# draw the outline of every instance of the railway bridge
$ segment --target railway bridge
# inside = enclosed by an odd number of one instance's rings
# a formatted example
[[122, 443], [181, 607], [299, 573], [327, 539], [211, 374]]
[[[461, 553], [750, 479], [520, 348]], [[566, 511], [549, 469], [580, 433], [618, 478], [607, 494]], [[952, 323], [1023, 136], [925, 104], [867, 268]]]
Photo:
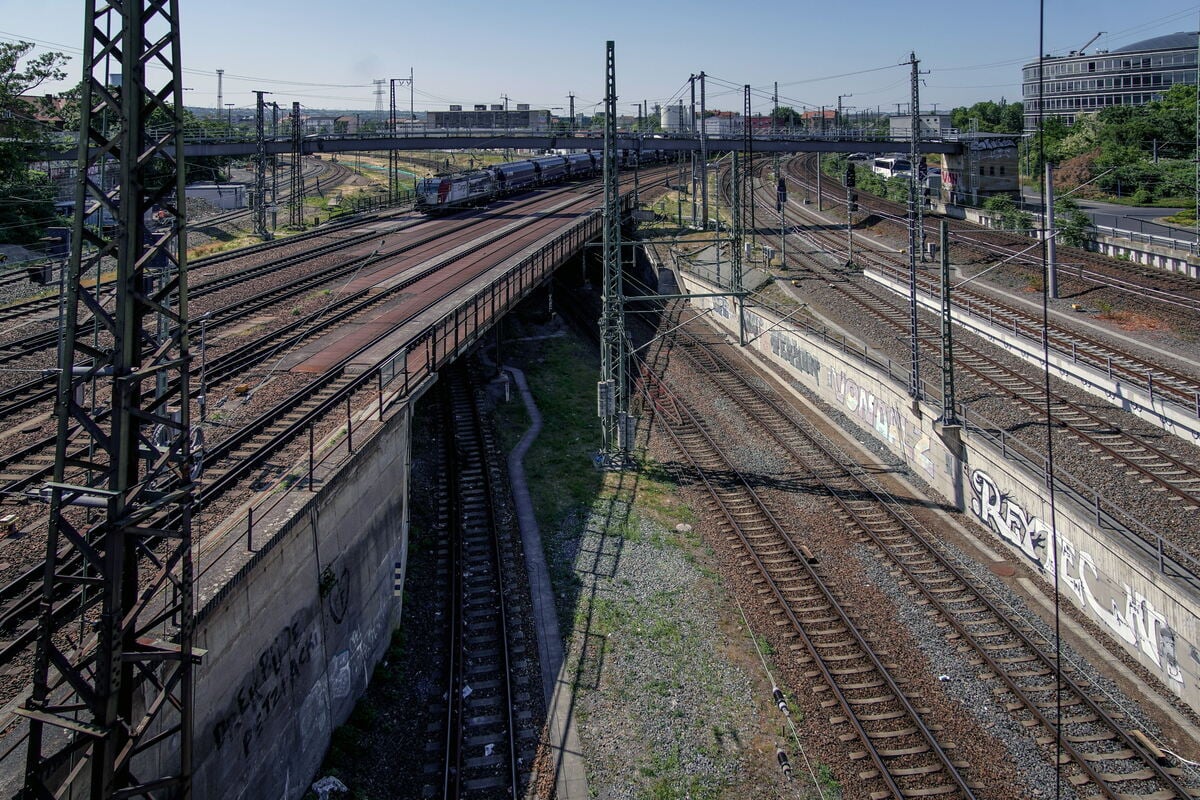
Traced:
[[[206, 797], [235, 782], [267, 795], [313, 773], [332, 729], [349, 714], [400, 615], [406, 554], [413, 402], [433, 383], [437, 372], [479, 341], [480, 336], [600, 232], [600, 218], [595, 209], [568, 212], [565, 200], [539, 210], [545, 227], [516, 250], [508, 248], [484, 260], [470, 282], [454, 288], [412, 285], [437, 301], [410, 322], [380, 337], [380, 321], [309, 342], [289, 355], [283, 365], [294, 373], [322, 373], [345, 358], [361, 403], [347, 406], [346, 419], [324, 437], [325, 447], [293, 461], [213, 530], [201, 569], [197, 646], [207, 649], [208, 664], [196, 687], [206, 715], [198, 728], [196, 791]], [[1011, 547], [1011, 558], [1045, 566], [1053, 557], [1037, 534], [1042, 519], [1057, 513], [1064, 558], [1077, 552], [1088, 568], [1072, 562], [1065, 568], [1087, 604], [1137, 594], [1142, 621], [1097, 613], [1096, 622], [1113, 625], [1115, 637], [1139, 629], [1128, 650], [1180, 689], [1192, 685], [1191, 667], [1147, 646], [1150, 638], [1169, 635], [1179, 648], [1196, 618], [1197, 562], [1169, 541], [1147, 542], [1106, 498], [1086, 495], [1061, 480], [1056, 511], [1047, 510], [1035, 461], [963, 406], [963, 423], [950, 425], [928, 394], [916, 402], [904, 395], [892, 361], [770, 308], [719, 298], [720, 288], [700, 272], [683, 276], [683, 289], [695, 296], [694, 307], [734, 337], [748, 336], [747, 347], [781, 377], [804, 386], [844, 413], [960, 509], [969, 510]], [[405, 281], [408, 268], [400, 264], [362, 279], [375, 292]], [[1008, 322], [984, 332], [1004, 348], [1015, 349], [1022, 338]], [[479, 249], [486, 235], [444, 246], [435, 261]], [[501, 207], [495, 216], [502, 230], [524, 229], [528, 223]], [[948, 578], [930, 577], [929, 597], [939, 597]], [[1076, 757], [1082, 764], [1116, 755], [1087, 752]], [[1015, 686], [1018, 698], [1045, 687]], [[1133, 386], [1123, 386], [1117, 392], [1133, 403]], [[712, 364], [695, 370], [718, 375], [724, 370]], [[1048, 701], [1025, 699], [1034, 713]], [[1013, 662], [1026, 665], [1033, 655], [1019, 655]], [[880, 523], [869, 519], [860, 523], [869, 531]], [[1183, 506], [1196, 503], [1177, 490]]]
[[[333, 730], [350, 715], [404, 610], [414, 404], [448, 366], [601, 233], [597, 194], [584, 183], [529, 199], [510, 199], [476, 216], [443, 219], [430, 238], [411, 242], [393, 220], [367, 217], [330, 233], [353, 245], [339, 255], [337, 301], [354, 304], [356, 318], [341, 325], [321, 312], [300, 318], [301, 334], [289, 344], [271, 343], [255, 357], [271, 362], [266, 379], [239, 388], [249, 402], [263, 402], [281, 388], [295, 392], [296, 402], [256, 418], [209, 450], [212, 461], [204, 477], [205, 519], [198, 529], [195, 646], [204, 652], [196, 687], [194, 796], [223, 797], [235, 786], [247, 797], [293, 794], [319, 767]], [[960, 509], [971, 508], [1012, 547], [1012, 558], [1053, 564], [1043, 537], [1045, 510], [1033, 457], [963, 409], [963, 425], [947, 425], [935, 400], [906, 398], [892, 359], [790, 317], [792, 313], [730, 300], [702, 269], [681, 278], [699, 311], [758, 354], [782, 378], [805, 387], [844, 413]], [[1139, 620], [1097, 613], [1135, 635], [1130, 650], [1183, 686], [1196, 686], [1191, 666], [1148, 646], [1149, 636], [1161, 636], [1184, 648], [1194, 618], [1195, 562], [1169, 543], [1121, 539], [1117, 510], [1104, 499], [1062, 488], [1057, 522], [1090, 572], [1073, 563], [1081, 597], [1112, 600], [1121, 584], [1138, 597]], [[1107, 384], [1092, 376], [1095, 391], [1118, 396], [1180, 432], [1185, 418], [1166, 414], [1162, 378], [1142, 401], [1130, 380], [1115, 376], [1110, 360]], [[1022, 322], [1005, 317], [997, 325], [990, 307], [985, 317], [956, 312], [955, 322], [992, 336], [1001, 348], [1019, 350]], [[213, 343], [243, 334], [262, 320], [215, 311]], [[800, 224], [799, 214], [788, 237], [827, 236], [814, 246], [832, 253], [841, 234], [825, 222]], [[20, 743], [1, 764], [4, 790], [20, 786]], [[697, 352], [698, 373], [721, 374], [714, 354]], [[881, 286], [897, 282], [882, 262], [869, 272]], [[1182, 508], [1197, 505], [1188, 488], [1175, 487]], [[758, 416], [781, 413], [743, 397]], [[959, 578], [934, 577], [930, 596]], [[860, 490], [843, 486], [830, 494], [855, 496]], [[875, 258], [883, 250], [872, 245], [859, 259]], [[884, 305], [879, 297], [861, 301], [864, 307]], [[927, 768], [952, 772], [949, 762]], [[1035, 692], [1036, 682], [1013, 691]]]

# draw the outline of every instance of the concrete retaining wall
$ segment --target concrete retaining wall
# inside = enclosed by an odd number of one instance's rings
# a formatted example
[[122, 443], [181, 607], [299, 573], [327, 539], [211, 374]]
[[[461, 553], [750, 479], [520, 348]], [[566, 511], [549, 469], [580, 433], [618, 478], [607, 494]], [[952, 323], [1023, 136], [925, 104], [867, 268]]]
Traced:
[[[1135, 263], [1185, 275], [1192, 278], [1200, 278], [1200, 261], [1185, 250], [1156, 242], [1151, 239], [1165, 240], [1161, 237], [1153, 237], [1131, 231], [1119, 231], [1120, 235], [1107, 235], [1102, 232], [1091, 231], [1086, 242], [1086, 249], [1111, 257], [1125, 259]], [[955, 218], [966, 220], [984, 227], [995, 228], [1000, 227], [995, 217], [979, 209], [935, 204], [935, 210]], [[1041, 225], [1041, 213], [1030, 214], [1037, 225]]]
[[[1200, 444], [1200, 415], [1197, 410], [1200, 400], [1195, 405], [1184, 406], [1166, 402], [1162, 393], [1153, 394], [1145, 383], [1138, 385], [1120, 379], [1052, 348], [1049, 355], [1051, 372], [1054, 376], [1067, 382], [1192, 444]], [[983, 338], [999, 348], [1040, 367], [1043, 362], [1041, 341], [1014, 334], [1012, 329], [1001, 328], [984, 317], [971, 314], [960, 306], [953, 306], [952, 311], [953, 320], [962, 327]], [[879, 283], [898, 295], [908, 298], [908, 288], [894, 279], [873, 271], [865, 271], [864, 276]], [[918, 303], [933, 314], [941, 314], [941, 298], [918, 293]]]
[[[903, 458], [915, 473], [1009, 546], [1014, 556], [1029, 562], [1050, 586], [1054, 573], [1049, 504], [1045, 480], [1006, 455], [991, 440], [964, 431], [961, 460], [940, 440], [931, 408], [913, 409], [901, 383], [883, 367], [845, 353], [834, 343], [759, 306], [746, 307], [747, 340], [767, 331], [748, 345], [767, 367], [782, 377], [799, 382]], [[1060, 492], [1056, 499], [1057, 554], [1063, 596], [1073, 602], [1191, 707], [1200, 711], [1200, 595], [1189, 584], [1161, 573], [1151, 547], [1126, 539], [1124, 533], [1100, 526], [1092, 509], [1082, 507]], [[691, 301], [696, 308], [710, 310], [704, 317], [736, 337], [738, 330], [737, 305], [733, 298], [697, 298]], [[715, 286], [686, 273], [680, 282], [685, 291], [696, 294], [716, 291]]]
[[194, 799], [300, 798], [324, 756], [333, 729], [347, 719], [400, 619], [401, 600], [393, 582], [403, 573], [407, 541], [407, 501], [411, 406], [405, 403], [362, 449], [254, 558], [246, 575], [200, 613], [195, 646], [209, 650], [197, 674]]
[[[914, 408], [904, 389], [888, 378], [886, 373], [843, 358], [833, 344], [804, 334], [758, 306], [746, 309], [746, 336], [750, 347], [788, 377], [800, 383], [830, 405], [840, 410], [883, 443], [928, 483], [956, 503], [962, 503], [962, 488], [956, 459], [938, 436], [933, 423], [938, 413], [929, 407]], [[737, 307], [734, 298], [696, 298], [692, 303], [699, 309], [712, 309], [705, 316], [737, 337], [739, 325]], [[682, 274], [680, 283], [686, 293], [706, 293], [716, 291], [714, 286], [691, 274]]]
[[[1193, 709], [1200, 709], [1200, 632], [1197, 628], [1200, 598], [1182, 584], [1158, 572], [1156, 561], [1137, 551], [1115, 533], [1099, 529], [1087, 513], [1058, 493], [1055, 514], [1061, 595], [1079, 607]], [[963, 436], [965, 448], [964, 479], [968, 488], [968, 510], [975, 520], [1001, 538], [1015, 554], [1034, 567], [1049, 586], [1053, 583], [1054, 557], [1050, 545], [1050, 507], [1044, 480], [1017, 468], [986, 441], [967, 432]]]

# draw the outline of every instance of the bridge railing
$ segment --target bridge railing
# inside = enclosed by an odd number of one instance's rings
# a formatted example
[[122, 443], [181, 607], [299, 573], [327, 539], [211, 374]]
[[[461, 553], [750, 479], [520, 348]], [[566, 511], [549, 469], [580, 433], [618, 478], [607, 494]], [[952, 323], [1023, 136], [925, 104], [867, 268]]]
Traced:
[[[221, 551], [206, 554], [198, 579], [217, 567], [225, 556], [240, 550], [252, 554], [211, 596], [202, 597], [197, 619], [203, 619], [295, 525], [301, 508], [315, 497], [314, 491], [338, 483], [339, 467], [357, 453], [371, 434], [378, 430], [390, 405], [409, 397], [440, 369], [470, 347], [498, 321], [602, 231], [602, 214], [596, 209], [547, 242], [518, 258], [514, 264], [447, 314], [416, 334], [404, 347], [355, 380], [345, 391], [346, 422], [335, 432], [335, 444], [319, 454], [313, 427], [307, 428], [309, 439], [308, 458], [292, 465], [272, 486], [264, 487], [261, 498], [248, 504], [244, 514], [231, 520]], [[361, 397], [373, 393], [376, 413], [354, 417], [351, 396]], [[329, 484], [318, 481], [316, 475], [334, 475]], [[297, 491], [309, 495], [298, 507]]]

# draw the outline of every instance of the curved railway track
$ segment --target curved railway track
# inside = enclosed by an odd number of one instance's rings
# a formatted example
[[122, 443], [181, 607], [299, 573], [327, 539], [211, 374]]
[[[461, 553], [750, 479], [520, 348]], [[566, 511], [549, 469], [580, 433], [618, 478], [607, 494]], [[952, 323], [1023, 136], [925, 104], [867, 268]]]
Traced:
[[682, 398], [658, 381], [647, 391], [657, 419], [690, 466], [691, 477], [704, 488], [724, 536], [736, 540], [757, 571], [769, 603], [776, 606], [805, 655], [798, 660], [813, 667], [810, 676], [822, 678], [842, 716], [835, 718], [849, 726], [862, 749], [851, 758], [869, 758], [874, 768], [861, 776], [883, 787], [871, 797], [953, 796], [973, 799], [974, 791], [948, 752], [954, 744], [938, 740], [936, 723], [926, 721], [918, 698], [909, 696], [892, 674], [893, 668], [860, 629], [839, 591], [829, 586], [816, 560], [804, 552], [764, 498], [730, 462], [708, 428]]
[[[438, 241], [454, 241], [453, 237], [468, 234], [485, 220], [479, 217], [469, 217], [401, 242], [385, 251], [378, 249], [373, 253], [331, 265], [281, 286], [272, 287], [209, 312], [205, 321], [192, 320], [193, 337], [199, 337], [202, 328], [217, 333], [223, 326], [238, 325], [275, 305], [319, 289], [326, 284], [352, 275], [377, 260], [399, 256]], [[210, 384], [232, 377], [239, 370], [252, 368], [258, 361], [316, 334], [323, 333], [384, 302], [415, 281], [444, 265], [444, 258], [423, 267], [398, 285], [367, 297], [365, 291], [341, 298], [346, 308], [302, 317], [255, 338], [250, 342], [221, 355], [205, 367]], [[45, 477], [53, 462], [36, 454], [54, 446], [54, 436], [50, 435], [15, 452], [0, 454], [0, 495], [20, 495], [31, 483]], [[57, 374], [48, 370], [42, 376], [0, 393], [0, 421], [52, 400], [56, 391]], [[287, 270], [309, 260], [303, 255], [292, 255], [277, 261], [234, 274], [219, 277], [198, 286], [193, 296], [202, 296], [235, 287], [243, 281]], [[378, 232], [369, 232], [318, 248], [313, 255], [328, 255], [380, 237]], [[56, 333], [36, 337], [36, 345], [43, 349], [58, 342]], [[480, 240], [484, 244], [495, 241], [501, 234], [492, 234]], [[519, 210], [524, 203], [515, 203], [511, 209]], [[198, 365], [192, 373], [199, 378]]]
[[[1194, 529], [1195, 512], [1200, 509], [1200, 471], [1188, 446], [1164, 437], [1148, 438], [1130, 433], [1120, 408], [1069, 401], [1066, 393], [1058, 390], [1051, 399], [1056, 435], [1069, 435], [1066, 447], [1081, 447], [1093, 455], [1101, 473], [1098, 485], [1085, 485], [1060, 465], [1057, 475], [1089, 505], [1102, 491], [1127, 495], [1136, 479], [1139, 492], [1167, 498], [1172, 510], [1188, 512], [1158, 514], [1148, 528], [1146, 518], [1111, 507], [1117, 523], [1131, 532], [1133, 542], [1153, 559], [1161, 558], [1158, 528], [1188, 538]], [[1010, 397], [1023, 411], [1021, 424], [996, 431], [988, 420], [972, 422], [1001, 437], [1021, 439], [1039, 453], [1044, 437], [1027, 437], [1039, 424], [1044, 428], [1044, 375], [1026, 368], [1008, 366], [962, 336], [955, 341], [955, 359], [960, 375], [968, 380], [967, 386], [960, 385], [959, 398], [969, 395], [971, 385], [977, 397]], [[843, 271], [830, 269], [813, 258], [806, 263], [813, 276], [859, 311], [885, 323], [893, 332], [894, 339], [907, 341], [910, 333], [909, 307], [897, 294], [859, 282]], [[818, 228], [799, 232], [820, 251], [831, 253], [839, 261], [846, 252], [844, 233]], [[922, 317], [918, 322], [920, 346], [928, 369], [940, 361], [940, 330]], [[857, 262], [876, 256], [876, 252], [855, 250]], [[1182, 539], [1176, 544], [1188, 548]]]
[[[1098, 286], [1118, 290], [1133, 299], [1151, 297], [1157, 302], [1193, 312], [1200, 311], [1200, 282], [1182, 275], [1103, 256], [1084, 249], [1059, 245], [1058, 252], [1059, 266], [1071, 265], [1060, 270], [1063, 288], [1081, 295]], [[971, 250], [984, 259], [1013, 256], [1022, 251], [1028, 251], [1035, 240], [1018, 234], [984, 228], [961, 220], [947, 219], [953, 242]], [[906, 208], [902, 205], [859, 191], [859, 206], [907, 231]], [[808, 190], [815, 191], [815, 160], [810, 157], [789, 162], [791, 174], [804, 182]], [[1013, 257], [1012, 262], [1035, 269], [1040, 275], [1041, 261], [1027, 253]], [[926, 216], [925, 234], [927, 241], [937, 241], [937, 222]], [[822, 195], [828, 202], [845, 205], [844, 190], [834, 195], [824, 185]], [[823, 176], [823, 181], [835, 182], [834, 178]], [[1079, 281], [1079, 285], [1071, 286], [1070, 281]]]
[[[1101, 373], [1146, 390], [1160, 401], [1168, 402], [1196, 416], [1200, 416], [1200, 377], [1119, 349], [1110, 343], [1057, 323], [1052, 318], [1048, 327], [1051, 349], [1063, 356], [1090, 366]], [[962, 284], [954, 287], [953, 302], [960, 312], [989, 321], [1031, 341], [1041, 343], [1042, 320], [1016, 305]], [[906, 285], [909, 279], [908, 263], [883, 250], [856, 251], [856, 261], [869, 263], [890, 278]], [[932, 297], [940, 296], [939, 286], [932, 277], [918, 272], [918, 290]], [[844, 253], [844, 244], [830, 236], [820, 236], [825, 246]], [[1136, 292], [1165, 302], [1152, 286], [1138, 286]], [[1200, 284], [1196, 284], [1197, 301], [1191, 310], [1200, 312]], [[845, 198], [833, 202], [845, 206]]]
[[[59, 304], [58, 293], [53, 289], [47, 289], [38, 296], [14, 302], [0, 308], [0, 325], [17, 323], [56, 310]], [[191, 271], [197, 271], [282, 245], [293, 243], [303, 237], [328, 235], [329, 231], [328, 225], [320, 230], [283, 240], [261, 243], [196, 260], [189, 265]], [[249, 209], [239, 209], [198, 221], [189, 227], [208, 227], [225, 224], [248, 215]], [[349, 175], [351, 171], [339, 164], [329, 165], [322, 162], [305, 173], [306, 177], [321, 174], [332, 166]], [[4, 363], [23, 354], [13, 354], [12, 345], [0, 346], [0, 363]], [[0, 277], [0, 286], [10, 283], [18, 283], [27, 280], [27, 276], [23, 273]], [[361, 219], [347, 223], [330, 223], [338, 227], [348, 224], [361, 224]], [[202, 289], [203, 284], [192, 288]], [[19, 343], [15, 346], [19, 349], [23, 346]]]
[[[1200, 511], [1200, 470], [1191, 461], [1127, 434], [1113, 421], [1059, 395], [1052, 395], [1051, 416], [1060, 427], [1102, 459], [1122, 463], [1149, 483], [1168, 500], [1180, 504], [1178, 509], [1193, 512]], [[955, 359], [959, 378], [969, 378], [972, 382], [959, 385], [961, 390], [972, 386], [975, 393], [999, 391], [1019, 402], [1032, 419], [1044, 418], [1044, 385], [1040, 378], [1030, 377], [1004, 365], [981, 349], [960, 340], [955, 341]], [[863, 312], [890, 324], [899, 336], [910, 331], [909, 309], [896, 303], [892, 296], [878, 294], [854, 282], [832, 282], [831, 287]], [[941, 357], [941, 351], [937, 343], [940, 329], [920, 318], [918, 322], [920, 344], [933, 360]]]
[[[200, 507], [207, 507], [233, 490], [330, 415], [342, 409], [349, 410], [360, 395], [374, 399], [376, 377], [370, 370], [350, 374], [346, 367], [374, 344], [373, 340], [342, 354], [328, 369], [219, 441], [205, 443], [203, 480], [197, 500]], [[15, 576], [0, 588], [0, 667], [10, 662], [27, 648], [36, 630], [29, 618], [41, 593], [41, 566], [15, 565], [9, 568]], [[474, 248], [462, 248], [423, 264], [421, 269], [411, 271], [384, 291], [371, 294], [364, 292], [347, 299], [351, 306], [333, 309], [318, 322], [323, 326], [341, 325], [354, 315], [404, 293], [414, 285], [433, 276], [459, 258], [472, 256], [483, 246], [477, 238]], [[514, 240], [504, 245], [519, 250], [543, 234], [533, 224], [511, 232], [502, 227], [483, 238], [496, 245], [506, 236]], [[213, 361], [216, 372], [231, 381], [241, 370], [262, 360], [248, 351], [232, 351], [224, 356], [237, 362], [226, 369], [219, 367], [220, 360]], [[311, 326], [301, 331], [268, 331], [257, 344], [259, 355], [266, 348], [276, 352], [281, 346], [279, 336], [311, 337], [316, 330]], [[81, 596], [79, 592], [54, 598], [57, 617], [64, 621], [76, 615]], [[441, 302], [441, 294], [431, 293], [394, 323], [397, 328]], [[587, 209], [597, 191], [594, 187], [569, 186], [560, 193], [577, 195], [574, 205]], [[564, 210], [561, 203], [555, 202], [549, 211], [534, 211], [535, 216], [549, 220]], [[52, 467], [52, 460], [47, 454], [39, 457], [42, 470]], [[461, 220], [461, 229], [469, 228], [473, 220]], [[155, 524], [170, 524], [162, 519]]]
[[[1109, 709], [1072, 665], [1063, 663], [1039, 635], [984, 583], [972, 576], [970, 566], [949, 551], [864, 470], [846, 467], [850, 460], [810, 424], [743, 377], [751, 370], [739, 356], [736, 366], [719, 349], [689, 334], [686, 325], [674, 332], [671, 345], [686, 356], [695, 374], [702, 375], [744, 412], [745, 418], [775, 442], [806, 475], [806, 483], [826, 495], [853, 536], [896, 565], [908, 585], [953, 628], [953, 639], [971, 646], [977, 663], [987, 668], [981, 679], [995, 683], [994, 694], [1011, 699], [1004, 707], [1024, 726], [1042, 731], [1037, 740], [1049, 758], [1061, 764], [1066, 779], [1079, 793], [1116, 800], [1200, 797], [1200, 791], [1186, 785], [1179, 768], [1163, 766], [1126, 729], [1118, 713]], [[749, 502], [721, 498], [740, 477], [713, 454], [719, 449], [698, 419], [690, 423], [690, 433], [677, 433], [691, 415], [676, 396], [667, 402], [658, 384], [648, 392], [660, 418], [685, 452], [718, 504], [744, 512]], [[777, 522], [767, 525], [746, 515], [748, 531], [736, 533], [770, 587], [774, 601], [786, 609], [801, 559], [812, 561]], [[951, 794], [944, 771], [950, 767], [928, 763], [918, 773], [934, 779], [935, 785], [888, 787], [893, 797]], [[866, 710], [871, 721], [877, 720], [870, 704], [852, 703], [849, 715]], [[836, 587], [826, 587], [820, 595], [832, 599], [840, 595]], [[726, 511], [727, 527], [738, 527], [738, 517]], [[807, 586], [801, 592], [810, 608], [814, 592]], [[808, 674], [831, 681], [824, 668]], [[715, 483], [704, 475], [721, 474], [724, 485]], [[866, 736], [869, 746], [887, 738]], [[913, 774], [902, 770], [899, 776], [911, 781]], [[900, 721], [889, 724], [907, 731]]]

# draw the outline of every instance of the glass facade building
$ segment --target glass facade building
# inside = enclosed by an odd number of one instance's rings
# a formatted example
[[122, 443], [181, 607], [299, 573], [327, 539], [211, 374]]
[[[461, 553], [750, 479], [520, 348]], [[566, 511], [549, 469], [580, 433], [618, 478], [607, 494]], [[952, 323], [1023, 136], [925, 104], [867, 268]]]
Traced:
[[[1179, 32], [1145, 40], [1114, 50], [1086, 54], [1073, 53], [1066, 56], [1047, 56], [1039, 61], [1030, 62], [1023, 67], [1022, 91], [1024, 104], [1024, 126], [1026, 130], [1036, 129], [1039, 106], [1044, 105], [1044, 117], [1058, 116], [1070, 126], [1078, 114], [1095, 112], [1112, 105], [1142, 105], [1161, 98], [1175, 84], [1197, 84], [1198, 32]], [[1039, 68], [1045, 68], [1045, 98], [1039, 98]]]

